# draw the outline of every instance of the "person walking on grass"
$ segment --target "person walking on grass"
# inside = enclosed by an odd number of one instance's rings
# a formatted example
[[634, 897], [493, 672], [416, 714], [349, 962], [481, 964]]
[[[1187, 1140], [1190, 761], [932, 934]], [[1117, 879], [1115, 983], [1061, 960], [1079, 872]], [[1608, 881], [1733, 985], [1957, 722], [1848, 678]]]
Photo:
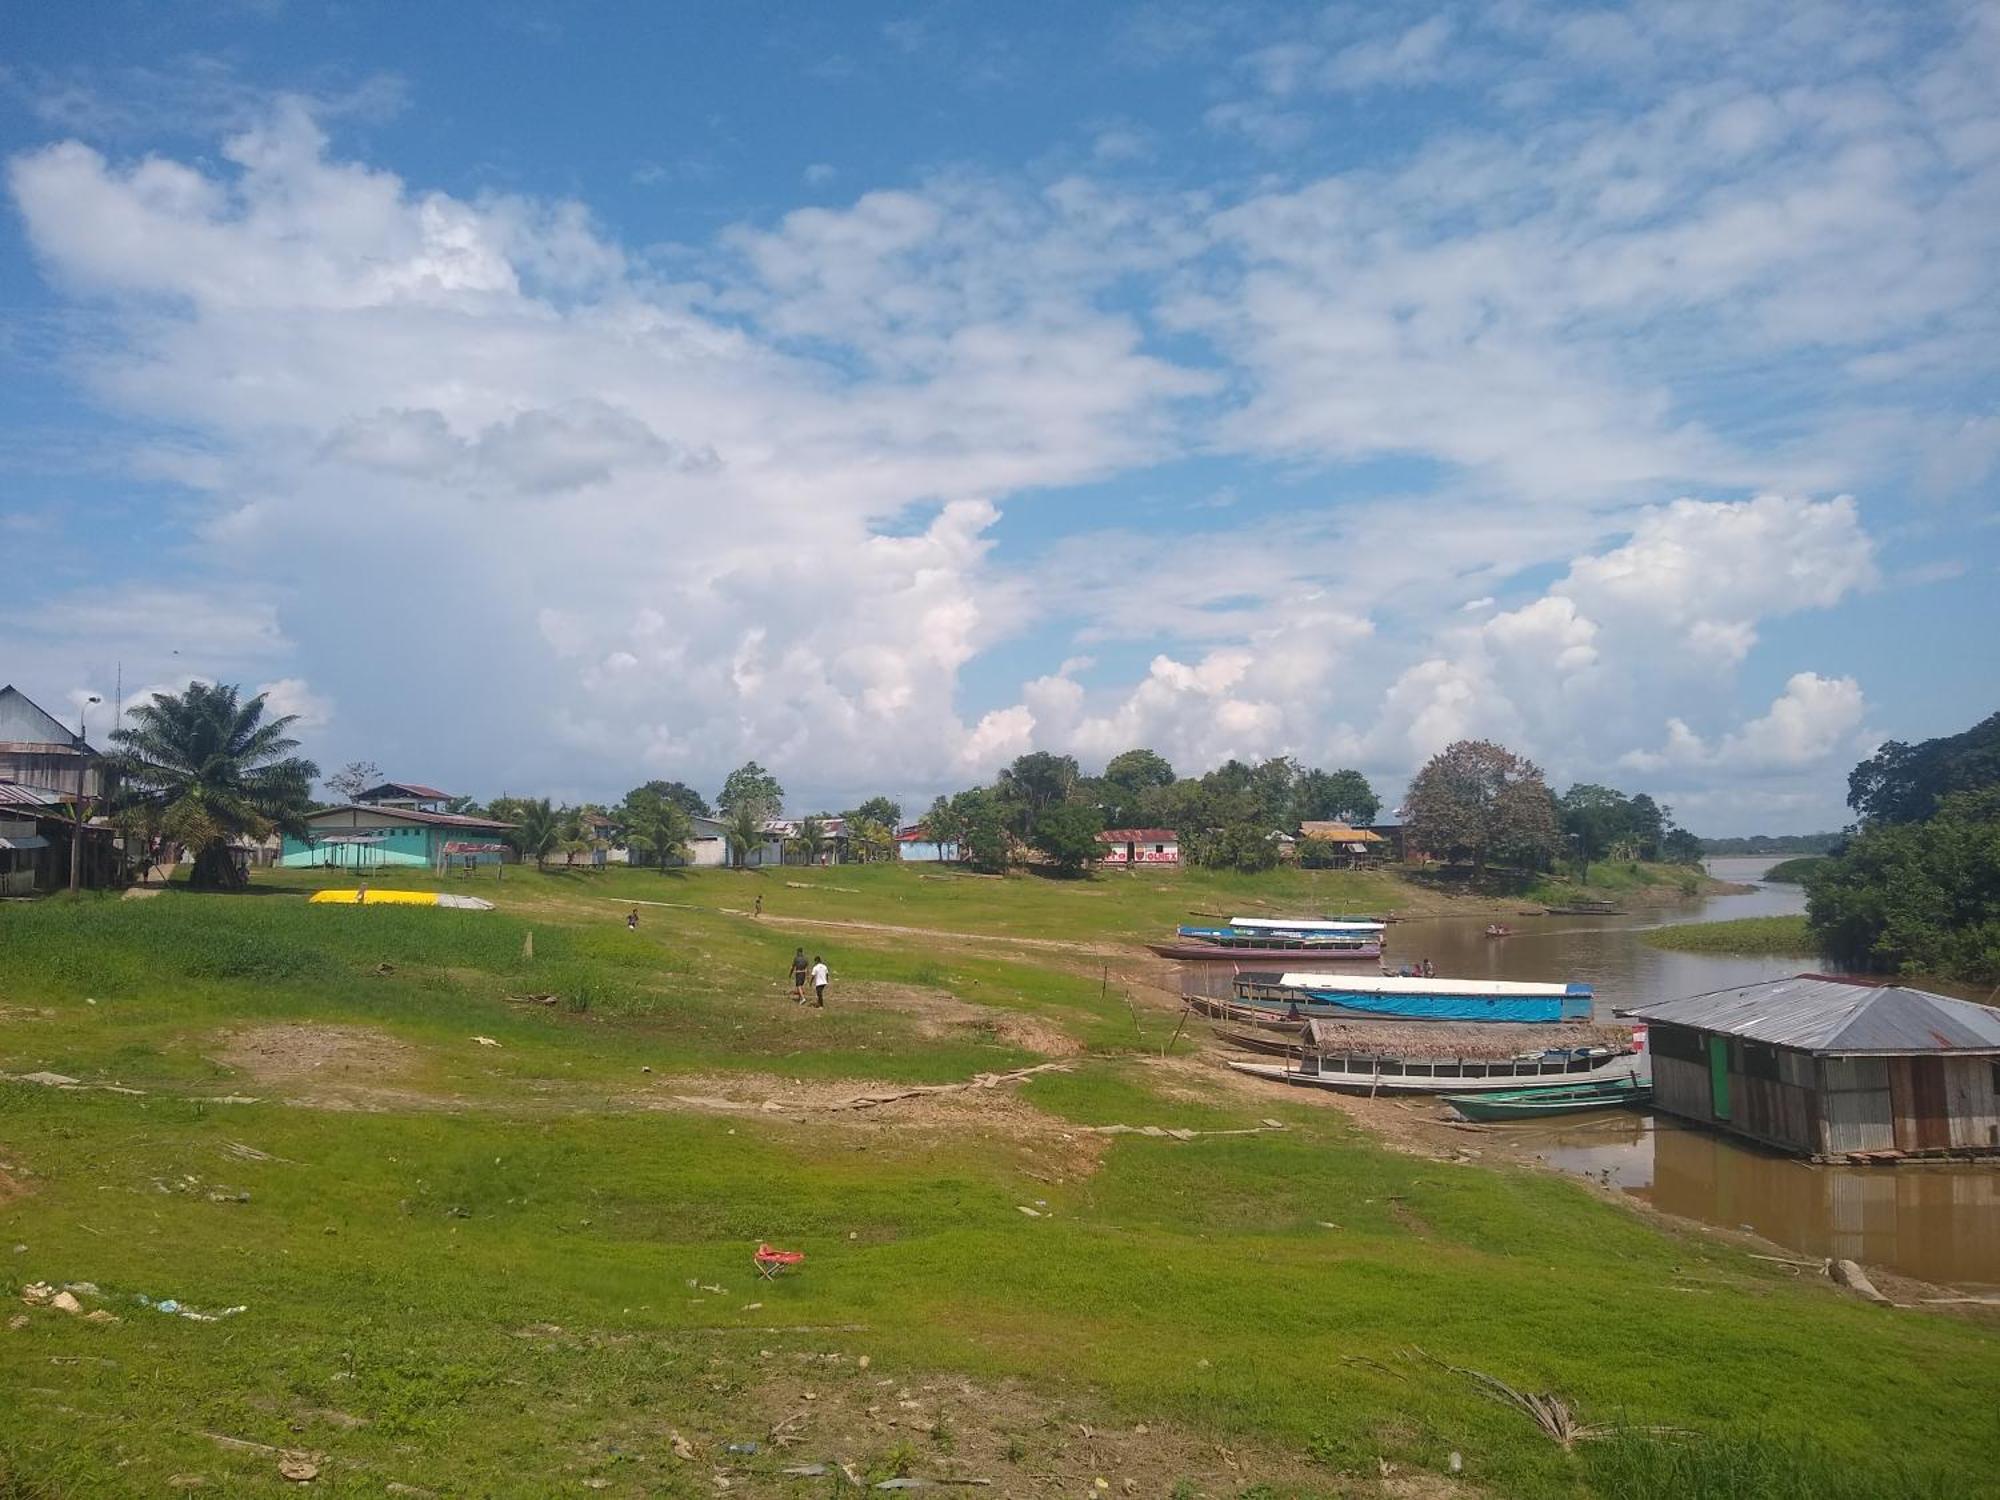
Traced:
[[801, 946], [796, 951], [791, 963], [792, 996], [796, 1004], [803, 1001], [810, 965]]
[[811, 982], [815, 993], [814, 1008], [824, 1008], [826, 991], [829, 977], [828, 967], [822, 957], [816, 955], [810, 971]]
[[639, 926], [639, 908], [634, 905], [629, 911], [626, 923], [629, 931], [636, 932]]

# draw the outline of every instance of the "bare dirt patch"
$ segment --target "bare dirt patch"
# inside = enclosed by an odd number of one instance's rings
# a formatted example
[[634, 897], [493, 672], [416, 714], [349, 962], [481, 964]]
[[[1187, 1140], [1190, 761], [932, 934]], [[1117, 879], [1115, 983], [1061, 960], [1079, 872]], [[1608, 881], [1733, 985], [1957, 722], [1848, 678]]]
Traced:
[[1341, 1473], [1271, 1445], [1206, 1434], [1167, 1420], [1111, 1419], [1086, 1396], [1042, 1393], [1011, 1381], [988, 1382], [871, 1368], [861, 1350], [866, 1341], [848, 1336], [849, 1350], [759, 1349], [751, 1359], [717, 1354], [711, 1384], [733, 1391], [734, 1417], [723, 1431], [662, 1416], [631, 1417], [601, 1434], [572, 1460], [585, 1473], [617, 1455], [645, 1454], [631, 1494], [671, 1473], [694, 1475], [734, 1493], [822, 1493], [829, 1480], [875, 1485], [890, 1477], [906, 1477], [933, 1491], [1003, 1495], [1234, 1496], [1254, 1485], [1358, 1495], [1470, 1498], [1479, 1492], [1451, 1479], [1371, 1464], [1363, 1472]]
[[967, 1002], [944, 990], [890, 983], [859, 983], [842, 987], [834, 1003], [875, 1011], [887, 1011], [911, 1017], [920, 1034], [930, 1037], [974, 1036], [1048, 1057], [1077, 1056], [1083, 1049], [1079, 1042], [1055, 1024], [1023, 1013]]
[[1025, 1175], [1053, 1184], [1092, 1173], [1110, 1144], [1106, 1135], [1077, 1129], [1025, 1102], [1013, 1083], [916, 1095], [857, 1109], [849, 1107], [856, 1097], [897, 1092], [902, 1085], [856, 1080], [798, 1080], [757, 1073], [721, 1075], [679, 1074], [623, 1101], [642, 1109], [687, 1110], [743, 1115], [825, 1131], [834, 1128], [856, 1142], [893, 1140], [902, 1149], [921, 1149], [945, 1145], [971, 1135], [1013, 1145], [1021, 1155]]
[[417, 1056], [414, 1046], [369, 1027], [302, 1024], [266, 1025], [221, 1033], [219, 1046], [210, 1054], [213, 1060], [244, 1074], [255, 1084], [270, 1087], [309, 1086], [314, 1092], [313, 1102], [329, 1108], [356, 1107], [362, 1097], [382, 1089], [383, 1084], [407, 1072]]
[[30, 1190], [28, 1186], [4, 1167], [0, 1167], [0, 1205], [6, 1204], [18, 1198], [25, 1197]]

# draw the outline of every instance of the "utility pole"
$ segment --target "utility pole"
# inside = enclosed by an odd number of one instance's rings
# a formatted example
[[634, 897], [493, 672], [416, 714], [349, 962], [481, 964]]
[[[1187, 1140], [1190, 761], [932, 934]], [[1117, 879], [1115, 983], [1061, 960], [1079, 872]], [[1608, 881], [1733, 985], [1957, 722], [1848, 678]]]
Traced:
[[76, 746], [78, 761], [76, 797], [74, 808], [69, 888], [72, 894], [79, 893], [81, 886], [81, 859], [85, 822], [85, 781], [88, 757], [86, 751], [85, 734], [88, 706], [102, 702], [99, 695], [88, 695], [80, 709]]

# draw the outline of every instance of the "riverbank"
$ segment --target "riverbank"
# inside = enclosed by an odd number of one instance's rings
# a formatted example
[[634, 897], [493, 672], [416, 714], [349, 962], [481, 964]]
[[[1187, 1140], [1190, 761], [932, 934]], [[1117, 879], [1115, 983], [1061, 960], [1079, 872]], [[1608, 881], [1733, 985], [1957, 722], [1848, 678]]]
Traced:
[[1765, 882], [1783, 884], [1803, 884], [1811, 873], [1829, 863], [1830, 856], [1820, 855], [1792, 857], [1773, 865], [1762, 877]]
[[1817, 957], [1817, 948], [1802, 914], [1752, 917], [1722, 921], [1675, 924], [1645, 930], [1638, 935], [1648, 946], [1682, 952], [1719, 954]]
[[[754, 877], [510, 873], [470, 884], [496, 911], [308, 906], [294, 876], [259, 877], [256, 895], [42, 903], [0, 911], [0, 1190], [0, 1290], [79, 1282], [78, 1314], [22, 1305], [26, 1326], [0, 1331], [0, 1479], [20, 1492], [157, 1493], [192, 1475], [226, 1490], [267, 1484], [283, 1453], [304, 1449], [333, 1494], [409, 1484], [444, 1494], [653, 1493], [823, 1493], [842, 1463], [857, 1477], [987, 1478], [997, 1491], [1241, 1494], [1627, 1496], [1678, 1455], [1727, 1477], [1746, 1453], [1802, 1494], [1895, 1494], [1911, 1488], [1887, 1453], [1920, 1452], [1936, 1494], [1986, 1472], [1979, 1427], [2000, 1376], [2000, 1338], [1948, 1320], [1863, 1306], [1707, 1236], [1649, 1224], [1558, 1176], [1456, 1151], [1396, 1151], [1323, 1102], [1228, 1073], [1179, 1026], [1176, 1000], [1101, 977], [1100, 947], [1192, 903], [1173, 881], [888, 881], [840, 868]], [[1695, 1433], [1564, 1450], [1461, 1371], [1560, 1395], [1584, 1420]], [[783, 973], [797, 943], [826, 955], [835, 977], [826, 1011], [791, 1006]], [[762, 1283], [748, 1261], [759, 1239], [807, 1252], [797, 1274]], [[140, 1295], [221, 1314], [219, 1325], [159, 1314]], [[852, 927], [791, 925], [794, 917], [845, 911]]]

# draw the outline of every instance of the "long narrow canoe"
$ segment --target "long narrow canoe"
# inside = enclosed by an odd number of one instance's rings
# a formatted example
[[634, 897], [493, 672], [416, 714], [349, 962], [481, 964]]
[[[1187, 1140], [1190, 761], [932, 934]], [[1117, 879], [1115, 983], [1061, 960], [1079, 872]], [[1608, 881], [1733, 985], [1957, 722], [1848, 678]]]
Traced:
[[1294, 933], [1380, 933], [1387, 925], [1379, 920], [1355, 918], [1261, 918], [1236, 916], [1229, 919], [1229, 925], [1236, 928]]
[[1584, 1083], [1625, 1076], [1635, 1065], [1632, 1053], [1594, 1050], [1581, 1054], [1511, 1058], [1467, 1059], [1409, 1059], [1389, 1056], [1312, 1054], [1284, 1063], [1227, 1062], [1236, 1071], [1296, 1086], [1316, 1087], [1347, 1093], [1452, 1095], [1512, 1091], [1537, 1083]]
[[1161, 957], [1187, 961], [1278, 963], [1297, 962], [1303, 958], [1318, 962], [1333, 962], [1379, 959], [1382, 950], [1380, 942], [1358, 942], [1350, 945], [1332, 946], [1317, 944], [1306, 947], [1249, 946], [1194, 940], [1181, 942], [1149, 944], [1150, 950]]
[[1652, 1099], [1651, 1079], [1640, 1078], [1635, 1069], [1620, 1076], [1579, 1083], [1570, 1082], [1465, 1095], [1447, 1094], [1443, 1100], [1468, 1120], [1483, 1122], [1551, 1117], [1603, 1109], [1644, 1105]]

